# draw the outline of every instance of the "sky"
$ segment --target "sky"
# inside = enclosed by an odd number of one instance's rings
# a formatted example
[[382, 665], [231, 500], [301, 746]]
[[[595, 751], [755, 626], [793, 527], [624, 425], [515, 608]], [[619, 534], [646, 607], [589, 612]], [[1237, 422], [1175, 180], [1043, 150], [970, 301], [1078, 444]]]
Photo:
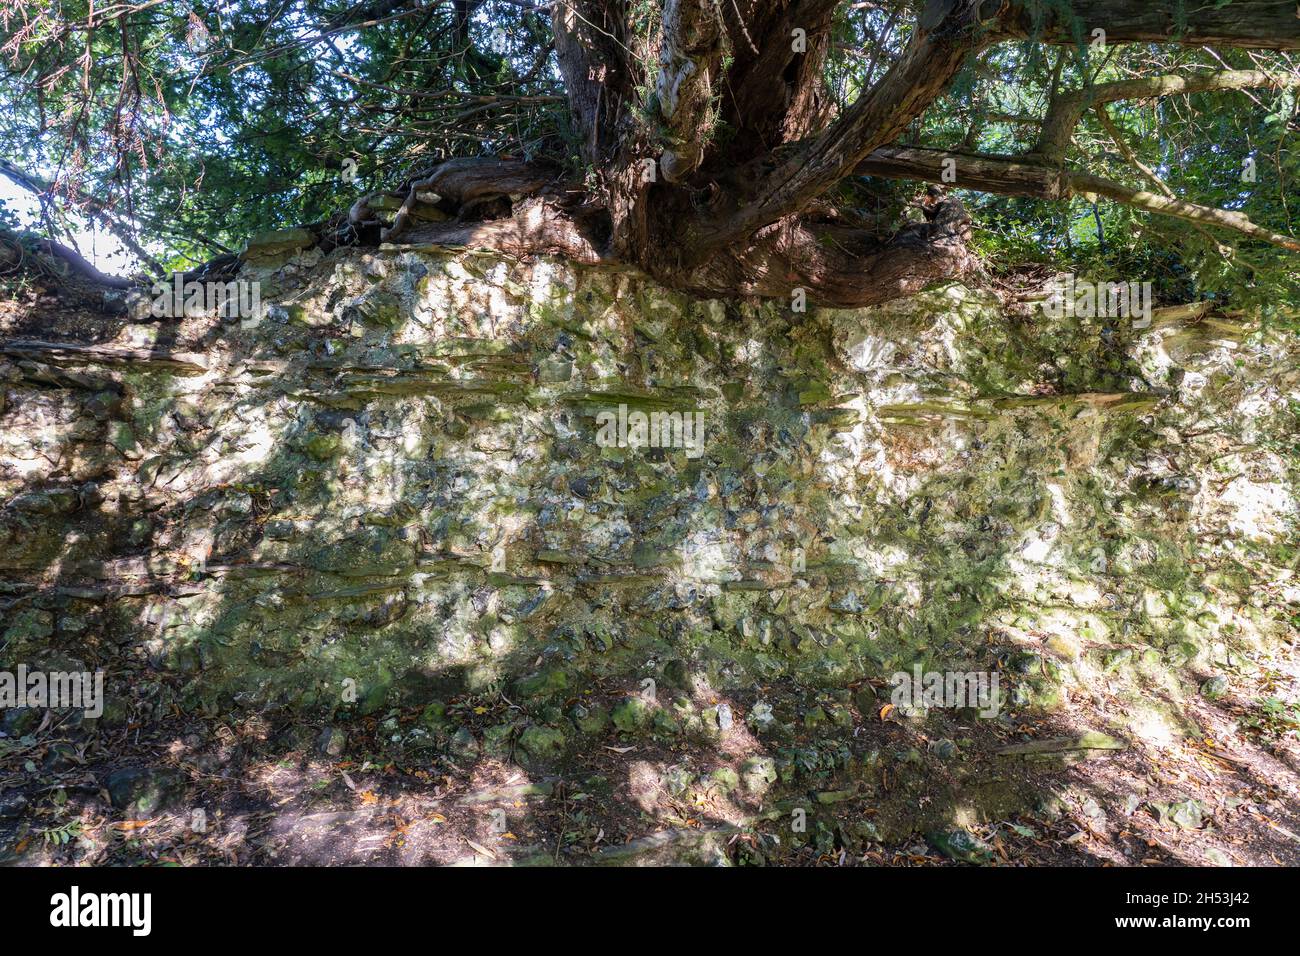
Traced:
[[[110, 233], [98, 229], [91, 231], [83, 226], [74, 230], [77, 249], [90, 262], [107, 274], [125, 276], [136, 270], [136, 261], [133, 255], [126, 251], [119, 240]], [[14, 214], [24, 226], [35, 226], [40, 206], [34, 194], [0, 175], [0, 201]]]

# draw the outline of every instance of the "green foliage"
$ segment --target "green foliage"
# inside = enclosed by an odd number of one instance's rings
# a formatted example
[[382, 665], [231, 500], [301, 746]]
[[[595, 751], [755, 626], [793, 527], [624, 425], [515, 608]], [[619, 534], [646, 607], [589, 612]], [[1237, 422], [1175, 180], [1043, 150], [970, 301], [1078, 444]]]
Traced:
[[1254, 709], [1242, 718], [1242, 726], [1261, 736], [1273, 739], [1292, 734], [1300, 734], [1300, 703], [1283, 701], [1275, 696], [1258, 700]]
[[[455, 4], [402, 0], [164, 0], [95, 19], [88, 29], [91, 0], [10, 0], [0, 20], [0, 144], [15, 163], [57, 179], [64, 192], [94, 196], [138, 223], [169, 267], [181, 267], [236, 246], [252, 231], [316, 221], [344, 211], [362, 193], [391, 184], [448, 156], [481, 155], [549, 159], [581, 172], [579, 137], [569, 119], [545, 6], [484, 0], [459, 20]], [[1289, 253], [1226, 232], [1135, 212], [1118, 204], [1058, 203], [970, 193], [964, 197], [978, 226], [977, 243], [992, 265], [1034, 262], [1153, 282], [1162, 299], [1221, 298], [1280, 322], [1293, 322], [1300, 303], [1300, 278]], [[1068, 0], [1030, 2], [1031, 40], [993, 46], [973, 58], [942, 98], [901, 135], [902, 143], [1014, 156], [1032, 148], [1053, 93], [1132, 77], [1236, 68], [1293, 71], [1286, 54], [1135, 44], [1098, 47]], [[1106, 108], [1129, 149], [1180, 198], [1242, 212], [1274, 232], [1292, 233], [1295, 184], [1300, 175], [1296, 92], [1264, 89], [1116, 102]], [[844, 4], [835, 18], [824, 76], [826, 98], [842, 111], [883, 75], [911, 38], [915, 3]], [[643, 103], [630, 106], [627, 118], [650, 129], [658, 122], [652, 96], [660, 5], [654, 0], [630, 0], [625, 32], [609, 39], [626, 49]], [[1071, 168], [1152, 189], [1091, 112], [1084, 113], [1067, 159]], [[857, 182], [838, 191], [884, 231], [896, 225], [917, 185]], [[1078, 43], [1049, 48], [1031, 38], [1048, 21], [1069, 24]], [[733, 118], [718, 110], [712, 143], [723, 151], [739, 133]]]
[[[1212, 297], [1276, 323], [1296, 327], [1300, 301], [1300, 271], [1293, 253], [1236, 235], [1102, 201], [1097, 207], [1079, 198], [1063, 204], [976, 193], [961, 193], [977, 225], [977, 244], [993, 265], [1038, 262], [1097, 276], [1152, 280], [1159, 302]], [[1256, 223], [1282, 234], [1295, 234], [1294, 193], [1300, 170], [1296, 90], [1258, 90], [1205, 93], [1108, 104], [1107, 108], [1127, 147], [1179, 197], [1202, 205], [1240, 211]], [[1044, 57], [1036, 44], [992, 48], [967, 69], [980, 78], [967, 97], [957, 83], [931, 111], [910, 138], [923, 145], [1005, 155], [1023, 154], [1032, 148], [1051, 95], [1056, 56], [1063, 57], [1058, 88], [1065, 91], [1138, 76], [1199, 73], [1226, 68], [1293, 72], [1286, 55], [1193, 49], [1124, 46], [1109, 48], [1103, 58], [1085, 47], [1055, 50]], [[1146, 190], [1157, 188], [1129, 163], [1092, 111], [1085, 111], [1067, 158], [1068, 166]]]
[[0, 142], [14, 162], [56, 176], [66, 187], [104, 199], [139, 219], [149, 234], [164, 237], [180, 258], [209, 259], [219, 245], [236, 246], [249, 230], [314, 221], [347, 208], [363, 190], [386, 185], [447, 155], [532, 155], [569, 152], [562, 92], [550, 61], [548, 18], [521, 6], [488, 0], [460, 27], [452, 3], [243, 0], [235, 4], [170, 0], [84, 28], [89, 0], [21, 0], [0, 19]]
[[82, 834], [82, 825], [80, 821], [75, 820], [55, 827], [44, 828], [40, 832], [45, 843], [60, 846], [66, 845]]

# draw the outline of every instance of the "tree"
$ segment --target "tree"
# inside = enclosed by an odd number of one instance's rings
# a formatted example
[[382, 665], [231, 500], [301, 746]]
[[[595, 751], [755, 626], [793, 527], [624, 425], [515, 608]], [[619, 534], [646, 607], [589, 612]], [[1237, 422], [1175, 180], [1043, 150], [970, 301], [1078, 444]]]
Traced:
[[[311, 218], [323, 241], [485, 247], [514, 255], [559, 254], [583, 262], [638, 266], [671, 287], [702, 294], [789, 297], [799, 287], [813, 303], [841, 306], [875, 304], [978, 267], [972, 240], [985, 227], [947, 187], [1000, 196], [980, 209], [1015, 234], [1072, 239], [1071, 208], [1088, 208], [1105, 251], [1103, 203], [1186, 224], [1168, 238], [1206, 281], [1247, 285], [1264, 269], [1287, 271], [1300, 243], [1290, 232], [1285, 192], [1300, 163], [1291, 144], [1300, 76], [1288, 52], [1300, 48], [1300, 21], [1290, 0], [1202, 4], [1108, 0], [950, 0], [858, 2], [835, 0], [557, 0], [549, 6], [527, 0], [214, 0], [206, 3], [148, 0], [110, 4], [21, 0], [2, 15], [8, 91], [0, 132], [16, 160], [0, 170], [116, 226], [167, 242], [173, 265], [230, 249], [253, 220], [288, 223]], [[888, 179], [935, 183], [918, 202], [889, 188]], [[17, 169], [26, 162], [53, 171], [50, 184]]]

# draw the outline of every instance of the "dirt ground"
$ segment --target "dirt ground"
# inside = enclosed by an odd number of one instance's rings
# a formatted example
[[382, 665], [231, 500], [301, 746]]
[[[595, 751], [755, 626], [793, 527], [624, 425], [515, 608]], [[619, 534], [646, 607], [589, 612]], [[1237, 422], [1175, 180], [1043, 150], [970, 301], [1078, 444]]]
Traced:
[[[507, 753], [468, 760], [391, 745], [389, 738], [420, 715], [411, 712], [341, 724], [348, 742], [337, 757], [320, 753], [318, 727], [284, 715], [255, 715], [238, 722], [176, 718], [87, 737], [66, 733], [53, 721], [22, 741], [0, 740], [0, 807], [24, 799], [23, 812], [0, 821], [0, 858], [12, 865], [282, 865], [577, 864], [668, 861], [836, 866], [962, 865], [922, 831], [896, 840], [858, 840], [855, 823], [916, 809], [950, 800], [952, 775], [903, 760], [889, 761], [876, 787], [832, 791], [835, 803], [809, 793], [807, 833], [795, 833], [789, 799], [770, 803], [716, 785], [690, 771], [734, 767], [764, 747], [742, 724], [731, 728], [713, 751], [626, 740], [614, 732], [577, 759], [560, 768], [525, 769]], [[1159, 746], [1136, 740], [1124, 751], [1094, 751], [1066, 765], [994, 753], [1007, 743], [1054, 738], [1105, 720], [1100, 711], [1074, 711], [1078, 725], [1024, 725], [1007, 737], [953, 723], [923, 731], [888, 717], [855, 713], [850, 746], [859, 753], [929, 753], [939, 734], [964, 734], [960, 763], [973, 780], [1004, 779], [1029, 810], [974, 822], [967, 828], [988, 853], [965, 861], [1011, 866], [1300, 865], [1300, 744], [1294, 731], [1278, 736], [1242, 727], [1252, 715], [1240, 698], [1277, 690], [1278, 674], [1266, 671], [1237, 698], [1198, 702], [1191, 716], [1204, 735]], [[103, 781], [111, 769], [138, 765], [175, 771], [180, 782], [165, 809], [145, 819], [113, 809]], [[476, 730], [508, 715], [510, 703], [499, 696], [454, 699], [449, 709]], [[834, 841], [829, 846], [812, 839], [815, 819], [826, 823]], [[1162, 808], [1194, 805], [1192, 818]]]

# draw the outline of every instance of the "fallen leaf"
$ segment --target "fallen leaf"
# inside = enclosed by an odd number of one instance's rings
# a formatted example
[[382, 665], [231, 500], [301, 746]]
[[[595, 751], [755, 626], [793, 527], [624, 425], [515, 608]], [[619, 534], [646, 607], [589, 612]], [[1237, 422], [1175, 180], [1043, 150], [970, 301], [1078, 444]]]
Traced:
[[155, 820], [151, 819], [149, 820], [130, 820], [117, 822], [112, 824], [113, 828], [126, 832], [142, 829], [152, 824]]

